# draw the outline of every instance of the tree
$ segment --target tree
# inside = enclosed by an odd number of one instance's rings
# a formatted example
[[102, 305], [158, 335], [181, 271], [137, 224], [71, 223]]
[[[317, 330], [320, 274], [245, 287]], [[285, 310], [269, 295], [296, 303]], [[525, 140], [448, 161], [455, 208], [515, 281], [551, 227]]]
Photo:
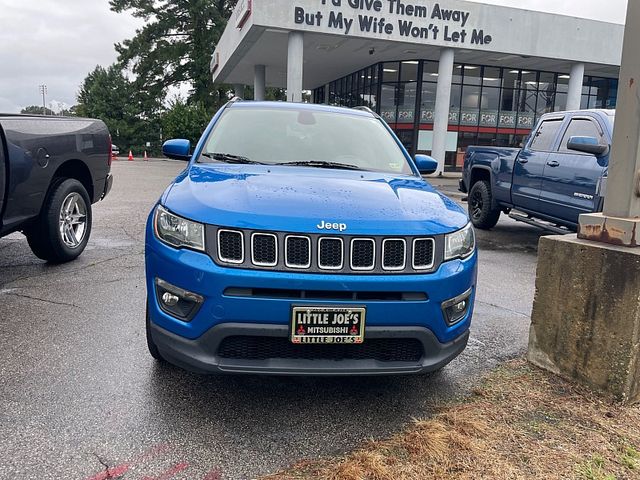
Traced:
[[55, 115], [54, 111], [48, 108], [44, 108], [41, 106], [32, 105], [22, 109], [20, 113], [22, 114], [39, 115]]
[[135, 37], [116, 45], [120, 63], [125, 68], [130, 68], [135, 76], [135, 89], [155, 99], [165, 98], [168, 88], [178, 86], [184, 82], [190, 83], [192, 87], [188, 100], [192, 104], [201, 105], [211, 111], [222, 102], [226, 101], [227, 88], [214, 89], [210, 71], [211, 56], [236, 2], [229, 0], [175, 0], [168, 2], [161, 0], [110, 0], [111, 9], [118, 13], [130, 10], [134, 16], [145, 20], [145, 26], [138, 30]]
[[125, 77], [118, 66], [114, 65], [106, 69], [98, 65], [86, 78], [81, 86], [77, 98], [78, 102], [76, 113], [80, 116], [84, 116], [103, 120], [111, 132], [113, 141], [122, 148], [129, 149], [140, 152], [146, 148], [146, 143], [151, 142], [154, 147], [153, 151], [158, 151], [160, 130], [157, 118], [161, 105], [160, 101], [138, 94], [134, 83]]
[[197, 142], [211, 119], [211, 117], [206, 108], [201, 104], [189, 104], [179, 97], [170, 102], [170, 107], [163, 115], [161, 120], [164, 138], [184, 138], [190, 140], [194, 146]]

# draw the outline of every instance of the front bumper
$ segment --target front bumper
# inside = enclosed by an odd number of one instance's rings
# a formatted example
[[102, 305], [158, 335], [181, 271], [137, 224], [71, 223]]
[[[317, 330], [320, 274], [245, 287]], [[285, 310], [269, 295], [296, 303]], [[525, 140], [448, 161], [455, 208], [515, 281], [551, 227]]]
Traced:
[[162, 356], [171, 363], [192, 372], [208, 374], [216, 373], [329, 376], [364, 375], [389, 375], [429, 373], [438, 370], [448, 364], [465, 349], [469, 336], [469, 330], [450, 343], [442, 344], [429, 329], [422, 327], [371, 327], [366, 330], [367, 340], [382, 339], [417, 339], [421, 342], [425, 353], [421, 360], [415, 363], [401, 362], [383, 362], [372, 359], [345, 359], [341, 360], [321, 359], [298, 359], [276, 358], [255, 360], [251, 359], [223, 358], [217, 355], [220, 345], [226, 338], [239, 336], [288, 338], [289, 332], [288, 326], [282, 325], [245, 324], [230, 323], [218, 325], [196, 340], [185, 339], [151, 323], [150, 333]]
[[[477, 253], [465, 261], [457, 260], [443, 263], [436, 272], [418, 275], [357, 275], [279, 272], [220, 267], [207, 254], [186, 250], [176, 250], [157, 240], [149, 223], [146, 244], [146, 265], [150, 334], [161, 353], [170, 362], [189, 370], [205, 373], [253, 373], [323, 375], [361, 375], [425, 373], [441, 368], [462, 352], [466, 346], [472, 316], [477, 272]], [[276, 337], [284, 341], [289, 337], [292, 305], [301, 306], [366, 306], [365, 341], [380, 339], [411, 339], [419, 341], [422, 347], [420, 355], [410, 361], [382, 361], [371, 358], [348, 359], [256, 358], [238, 359], [219, 356], [219, 346], [229, 336]], [[157, 278], [203, 297], [202, 306], [187, 323], [164, 312], [159, 306], [155, 284]], [[468, 314], [458, 323], [450, 327], [444, 319], [442, 303], [472, 289]], [[342, 292], [379, 292], [424, 293], [419, 297], [409, 295], [404, 300], [344, 301]], [[240, 289], [266, 292], [334, 292], [335, 297], [324, 297], [320, 300], [284, 298], [277, 295], [236, 296], [232, 291]]]
[[463, 193], [468, 193], [468, 190], [466, 185], [464, 179], [460, 179], [459, 182], [459, 191]]

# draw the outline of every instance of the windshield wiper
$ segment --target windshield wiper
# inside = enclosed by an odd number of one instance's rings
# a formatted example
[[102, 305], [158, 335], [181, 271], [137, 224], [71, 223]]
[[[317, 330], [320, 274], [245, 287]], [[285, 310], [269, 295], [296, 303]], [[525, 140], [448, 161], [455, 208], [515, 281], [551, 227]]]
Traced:
[[363, 170], [356, 165], [325, 161], [313, 160], [308, 161], [298, 161], [282, 163], [277, 165], [294, 166], [306, 166], [316, 168], [345, 169], [346, 170]]
[[208, 152], [201, 155], [208, 158], [226, 163], [233, 164], [249, 164], [264, 165], [264, 163], [252, 160], [246, 157], [242, 156], [225, 153], [208, 153]]

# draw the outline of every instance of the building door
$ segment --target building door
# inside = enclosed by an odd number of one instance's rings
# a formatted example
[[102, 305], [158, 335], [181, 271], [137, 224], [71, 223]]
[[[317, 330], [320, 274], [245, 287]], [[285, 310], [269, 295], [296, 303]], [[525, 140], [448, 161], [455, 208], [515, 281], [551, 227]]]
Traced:
[[414, 129], [402, 129], [400, 130], [396, 130], [395, 132], [399, 139], [411, 156], [415, 156], [414, 137]]

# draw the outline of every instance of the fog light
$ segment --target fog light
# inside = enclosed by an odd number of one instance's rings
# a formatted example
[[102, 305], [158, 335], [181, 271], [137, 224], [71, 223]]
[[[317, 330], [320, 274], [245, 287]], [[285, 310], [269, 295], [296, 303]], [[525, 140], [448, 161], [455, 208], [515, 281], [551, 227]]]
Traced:
[[448, 325], [451, 326], [461, 321], [465, 318], [469, 311], [471, 303], [470, 298], [472, 293], [472, 289], [469, 289], [468, 291], [457, 297], [442, 303], [442, 308], [445, 319]]
[[199, 295], [180, 288], [160, 279], [156, 279], [156, 290], [159, 306], [164, 312], [183, 321], [188, 322], [192, 320], [199, 310], [204, 301], [203, 297]]
[[162, 296], [162, 300], [164, 304], [168, 307], [172, 307], [176, 306], [179, 301], [179, 297], [171, 293], [167, 292], [165, 292]]

